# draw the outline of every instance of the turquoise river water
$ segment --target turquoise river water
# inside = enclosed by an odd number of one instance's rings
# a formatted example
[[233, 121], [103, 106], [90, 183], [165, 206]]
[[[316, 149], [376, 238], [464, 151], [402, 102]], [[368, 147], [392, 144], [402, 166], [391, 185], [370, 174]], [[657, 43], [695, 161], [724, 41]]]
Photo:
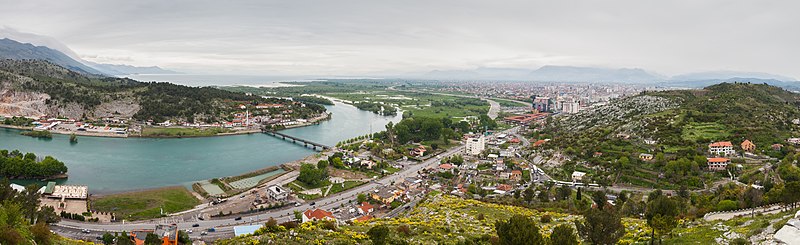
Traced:
[[[218, 177], [237, 175], [251, 171], [300, 159], [316, 152], [308, 148], [264, 134], [257, 134], [211, 137], [170, 139], [79, 137], [78, 144], [70, 144], [68, 135], [54, 135], [50, 141], [20, 135], [20, 130], [0, 128], [0, 149], [18, 149], [24, 152], [33, 152], [41, 156], [50, 155], [62, 161], [67, 165], [69, 178], [58, 182], [70, 184], [88, 185], [91, 193], [109, 193], [148, 188], [179, 185], [187, 186], [196, 181]], [[338, 103], [333, 106], [326, 106], [329, 112], [333, 113], [332, 119], [310, 126], [284, 130], [284, 133], [331, 146], [342, 140], [369, 133], [372, 127], [372, 132], [381, 131], [389, 121], [398, 122], [402, 116], [386, 117], [359, 110], [349, 105]], [[13, 181], [24, 185], [24, 181]]]

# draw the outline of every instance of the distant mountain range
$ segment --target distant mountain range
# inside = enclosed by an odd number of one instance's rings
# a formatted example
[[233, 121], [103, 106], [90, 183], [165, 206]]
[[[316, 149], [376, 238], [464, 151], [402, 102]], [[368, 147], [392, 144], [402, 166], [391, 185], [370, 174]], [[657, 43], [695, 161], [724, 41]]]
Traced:
[[447, 80], [490, 80], [521, 81], [566, 82], [616, 82], [659, 85], [659, 86], [699, 88], [723, 82], [740, 82], [765, 83], [793, 90], [800, 90], [800, 82], [793, 78], [774, 74], [755, 72], [719, 71], [681, 74], [670, 77], [654, 73], [638, 68], [620, 68], [622, 69], [570, 66], [544, 66], [537, 69], [503, 68], [490, 68], [484, 67], [468, 70], [436, 70], [423, 74], [408, 76], [413, 78]]
[[141, 74], [175, 74], [178, 72], [163, 69], [157, 66], [143, 67], [139, 67], [121, 64], [104, 64], [87, 61], [82, 59], [65, 45], [50, 37], [35, 35], [37, 34], [23, 33], [12, 29], [4, 28], [0, 28], [0, 59], [6, 59], [23, 60], [27, 59], [40, 60], [45, 60], [74, 71], [86, 74], [98, 74], [115, 76], [118, 75]]

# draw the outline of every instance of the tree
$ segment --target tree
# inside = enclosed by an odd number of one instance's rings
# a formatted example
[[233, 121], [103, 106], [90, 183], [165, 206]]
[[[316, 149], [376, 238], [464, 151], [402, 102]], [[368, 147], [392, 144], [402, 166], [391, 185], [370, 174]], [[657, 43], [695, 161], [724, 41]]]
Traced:
[[358, 203], [362, 203], [367, 201], [367, 196], [363, 193], [359, 193], [357, 196], [357, 201]]
[[580, 201], [582, 198], [582, 193], [581, 189], [583, 188], [578, 187], [577, 190], [576, 196], [576, 200]]
[[119, 245], [134, 245], [134, 243], [130, 237], [129, 238], [128, 233], [123, 231], [117, 238], [116, 240], [116, 244]]
[[328, 166], [328, 161], [326, 160], [320, 160], [319, 162], [318, 160], [317, 167], [319, 169], [326, 169]]
[[379, 225], [373, 227], [368, 230], [367, 234], [374, 245], [382, 245], [386, 244], [386, 239], [388, 238], [390, 230], [387, 226], [383, 225]]
[[297, 222], [302, 222], [302, 215], [303, 215], [300, 211], [296, 210], [294, 210], [294, 217]]
[[614, 211], [610, 206], [607, 205], [596, 208], [589, 208], [584, 214], [584, 221], [576, 220], [575, 222], [578, 232], [584, 239], [588, 240], [593, 244], [602, 245], [615, 244], [625, 233], [619, 214]]
[[556, 195], [557, 199], [562, 200], [566, 200], [571, 196], [572, 190], [570, 187], [566, 186], [562, 186], [557, 189], [557, 193]]
[[557, 245], [577, 245], [580, 243], [577, 235], [574, 229], [570, 226], [565, 224], [561, 224], [553, 228], [553, 230], [550, 236], [550, 244]]
[[37, 245], [47, 245], [51, 244], [50, 237], [51, 237], [51, 233], [49, 228], [47, 224], [43, 222], [40, 222], [35, 225], [31, 227], [31, 232]]
[[158, 245], [162, 244], [162, 240], [160, 239], [158, 235], [152, 233], [148, 233], [145, 238], [145, 239], [144, 243], [147, 245]]
[[645, 214], [648, 226], [652, 227], [651, 240], [651, 245], [657, 235], [659, 238], [659, 244], [661, 240], [661, 237], [668, 234], [678, 225], [677, 218], [676, 218], [679, 214], [678, 202], [664, 195], [661, 195], [656, 198], [649, 201]]
[[793, 208], [797, 205], [797, 202], [800, 202], [800, 181], [794, 181], [792, 182], [788, 182], [784, 185], [783, 190], [781, 194], [781, 201], [784, 205], [788, 207]]
[[327, 169], [321, 169], [315, 167], [317, 166], [310, 164], [302, 164], [301, 167], [299, 176], [296, 179], [300, 181], [311, 186], [316, 186], [322, 182], [327, 176]]
[[186, 231], [180, 230], [178, 232], [178, 242], [182, 244], [190, 244], [192, 243], [191, 239], [189, 235]]
[[108, 245], [110, 245], [114, 243], [114, 239], [115, 239], [114, 235], [111, 234], [107, 232], [103, 234], [102, 238], [103, 244]]
[[523, 195], [525, 203], [530, 203], [533, 199], [535, 194], [534, 189], [533, 191], [532, 187], [528, 187], [528, 188], [524, 190], [524, 195]]
[[506, 221], [496, 221], [495, 228], [501, 245], [530, 244], [544, 244], [544, 239], [539, 231], [539, 227], [536, 225], [534, 220], [528, 217], [521, 215], [514, 215]]

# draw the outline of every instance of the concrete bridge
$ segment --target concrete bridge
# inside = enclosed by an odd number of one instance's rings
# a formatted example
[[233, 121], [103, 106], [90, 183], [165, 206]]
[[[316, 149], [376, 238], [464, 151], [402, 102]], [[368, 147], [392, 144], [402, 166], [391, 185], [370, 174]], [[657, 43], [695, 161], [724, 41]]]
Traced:
[[309, 147], [315, 150], [320, 151], [332, 148], [329, 146], [314, 142], [296, 137], [284, 134], [270, 129], [262, 128], [262, 132], [284, 140], [291, 141], [297, 144], [301, 144], [306, 147]]

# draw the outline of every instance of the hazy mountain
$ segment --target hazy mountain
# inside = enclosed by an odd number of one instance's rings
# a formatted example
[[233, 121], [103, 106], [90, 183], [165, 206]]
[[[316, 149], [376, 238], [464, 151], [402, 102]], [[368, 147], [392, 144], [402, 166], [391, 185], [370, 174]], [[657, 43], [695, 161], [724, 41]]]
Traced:
[[93, 68], [102, 72], [109, 75], [120, 75], [143, 74], [177, 74], [178, 72], [163, 69], [157, 66], [141, 67], [134, 66], [128, 65], [106, 64], [95, 63], [88, 61], [83, 61], [88, 65]]
[[[56, 39], [52, 37], [22, 32], [16, 30], [12, 28], [4, 27], [0, 27], [0, 38], [6, 38], [24, 44], [30, 44], [37, 46], [45, 47], [61, 53], [75, 61], [95, 70], [93, 73], [100, 73], [108, 75], [150, 74], [176, 74], [177, 72], [166, 70], [156, 66], [142, 67], [120, 64], [109, 64], [97, 63], [84, 60], [76, 53], [67, 46]], [[51, 60], [47, 60], [63, 66], [68, 67], [63, 64]], [[31, 58], [34, 59], [42, 59], [40, 58]]]
[[703, 72], [682, 74], [673, 76], [670, 80], [679, 81], [688, 81], [711, 80], [724, 80], [734, 78], [744, 78], [765, 79], [769, 80], [790, 81], [796, 81], [796, 79], [780, 75], [758, 72], [751, 72], [729, 71], [713, 71], [709, 72]]
[[618, 69], [587, 67], [563, 66], [544, 66], [528, 74], [530, 79], [536, 81], [550, 81], [573, 82], [652, 82], [665, 80], [665, 78], [659, 75], [651, 73], [639, 68], [624, 68]]
[[435, 70], [422, 75], [417, 75], [417, 77], [429, 79], [454, 80], [527, 80], [527, 76], [532, 71], [529, 69], [507, 68], [498, 68], [480, 67], [480, 68], [468, 70]]
[[4, 59], [23, 60], [30, 59], [41, 60], [45, 60], [74, 71], [87, 74], [101, 74], [101, 72], [73, 59], [61, 52], [44, 46], [37, 46], [30, 44], [25, 44], [6, 38], [0, 39], [0, 58]]

